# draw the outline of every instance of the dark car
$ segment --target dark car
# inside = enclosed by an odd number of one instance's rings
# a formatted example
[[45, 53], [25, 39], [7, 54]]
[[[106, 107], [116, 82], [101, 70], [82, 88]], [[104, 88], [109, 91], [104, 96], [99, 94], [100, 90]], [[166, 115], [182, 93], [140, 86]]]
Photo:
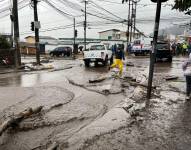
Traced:
[[58, 47], [56, 48], [48, 54], [51, 54], [49, 55], [53, 57], [54, 56], [58, 56], [56, 57], [62, 56], [62, 57], [66, 56], [70, 57], [68, 56], [71, 56], [72, 52], [72, 48], [70, 47]]
[[165, 41], [160, 41], [162, 42], [157, 42], [157, 46], [156, 47], [157, 51], [156, 56], [156, 61], [155, 59], [156, 63], [159, 59], [161, 59], [165, 58], [168, 62], [172, 62], [172, 51], [170, 49], [170, 44], [169, 43]]

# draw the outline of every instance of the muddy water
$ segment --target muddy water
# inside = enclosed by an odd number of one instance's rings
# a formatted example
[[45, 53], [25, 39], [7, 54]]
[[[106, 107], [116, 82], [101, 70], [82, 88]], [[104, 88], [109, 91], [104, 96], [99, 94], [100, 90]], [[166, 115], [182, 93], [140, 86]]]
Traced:
[[[81, 61], [68, 61], [56, 61], [51, 63], [58, 68], [61, 68], [67, 66], [74, 66], [71, 69], [51, 72], [47, 71], [25, 73], [21, 73], [0, 75], [0, 85], [2, 86], [0, 89], [1, 112], [1, 122], [7, 118], [22, 111], [28, 107], [44, 106], [43, 110], [40, 114], [24, 120], [16, 129], [7, 131], [0, 139], [0, 149], [4, 150], [8, 150], [12, 149], [17, 150], [26, 150], [31, 149], [35, 150], [42, 149], [47, 149], [52, 143], [56, 141], [66, 149], [73, 149], [68, 140], [77, 139], [81, 137], [74, 137], [93, 122], [95, 122], [122, 101], [126, 96], [132, 92], [133, 88], [131, 87], [125, 89], [126, 93], [122, 90], [120, 80], [107, 79], [104, 82], [93, 85], [89, 84], [88, 80], [101, 75], [104, 76], [110, 76], [107, 69], [100, 66], [96, 67], [97, 68], [92, 67], [85, 69]], [[140, 128], [136, 126], [132, 126], [132, 129], [126, 128], [120, 128], [111, 134], [102, 134], [105, 136], [99, 136], [92, 141], [89, 139], [90, 143], [85, 146], [86, 149], [127, 149], [127, 140], [128, 142], [129, 148], [136, 149], [142, 148], [141, 145], [146, 141], [152, 139], [157, 131], [157, 135], [164, 132], [162, 129], [156, 130], [156, 126], [162, 127], [163, 123], [166, 123], [169, 128], [172, 121], [180, 111], [178, 111], [171, 117], [171, 110], [176, 110], [178, 107], [170, 100], [161, 104], [159, 99], [152, 105], [154, 106], [147, 115], [146, 119], [151, 125], [151, 127], [145, 123]], [[144, 70], [149, 64], [148, 58], [129, 59], [129, 61], [135, 63], [135, 67], [128, 67], [128, 71], [137, 76], [137, 72]], [[176, 61], [170, 66], [166, 64], [157, 64], [158, 66], [156, 72], [157, 74], [164, 73], [176, 73], [180, 71], [180, 61]], [[163, 104], [172, 106], [172, 109], [168, 109], [165, 105], [165, 112], [162, 108]], [[164, 91], [160, 91], [163, 98], [167, 95]], [[156, 117], [163, 116], [155, 122], [152, 119]], [[143, 135], [144, 140], [141, 141], [139, 134]], [[68, 80], [72, 80], [75, 84], [70, 84]], [[150, 136], [147, 135], [148, 131], [152, 133]], [[110, 91], [106, 94], [104, 92], [104, 90]], [[149, 149], [148, 143], [145, 148]], [[151, 145], [155, 145], [157, 143], [151, 143]], [[182, 105], [182, 101], [180, 100], [180, 105]], [[167, 118], [164, 115], [169, 114]], [[181, 95], [179, 99], [183, 97]], [[173, 93], [169, 95], [174, 95]]]

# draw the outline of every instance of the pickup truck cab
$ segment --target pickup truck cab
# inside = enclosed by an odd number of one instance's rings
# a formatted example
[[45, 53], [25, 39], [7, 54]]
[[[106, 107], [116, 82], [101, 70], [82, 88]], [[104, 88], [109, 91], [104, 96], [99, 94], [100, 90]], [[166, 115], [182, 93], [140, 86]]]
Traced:
[[108, 46], [101, 44], [94, 44], [96, 45], [91, 45], [89, 49], [84, 51], [84, 60], [83, 58], [86, 67], [89, 67], [90, 63], [93, 62], [96, 64], [98, 64], [98, 62], [102, 62], [104, 66], [107, 65], [109, 60], [112, 61], [113, 57], [111, 49], [108, 48]]

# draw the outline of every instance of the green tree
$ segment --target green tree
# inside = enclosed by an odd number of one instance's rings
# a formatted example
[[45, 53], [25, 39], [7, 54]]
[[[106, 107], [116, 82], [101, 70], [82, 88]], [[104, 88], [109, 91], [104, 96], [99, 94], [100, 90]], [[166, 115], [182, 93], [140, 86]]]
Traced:
[[8, 42], [6, 38], [0, 35], [0, 49], [7, 49], [11, 48], [11, 46], [10, 42]]
[[191, 6], [191, 0], [175, 0], [175, 6], [174, 4], [173, 9], [176, 9], [183, 12], [186, 12], [186, 14], [191, 15], [191, 8], [190, 10]]

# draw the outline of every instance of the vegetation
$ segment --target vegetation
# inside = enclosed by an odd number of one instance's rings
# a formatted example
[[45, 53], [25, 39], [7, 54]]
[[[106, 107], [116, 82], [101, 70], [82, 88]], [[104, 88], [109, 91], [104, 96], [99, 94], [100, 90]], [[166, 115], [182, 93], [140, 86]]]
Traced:
[[191, 8], [190, 10], [191, 6], [191, 0], [175, 0], [175, 6], [174, 4], [173, 9], [176, 9], [183, 12], [186, 12], [186, 14], [191, 15]]
[[175, 0], [175, 4], [173, 8], [176, 9], [180, 10], [181, 11], [190, 11], [190, 9], [189, 9], [191, 6], [191, 0]]
[[11, 45], [9, 41], [6, 41], [8, 40], [4, 37], [0, 35], [0, 49], [7, 49], [11, 48]]

